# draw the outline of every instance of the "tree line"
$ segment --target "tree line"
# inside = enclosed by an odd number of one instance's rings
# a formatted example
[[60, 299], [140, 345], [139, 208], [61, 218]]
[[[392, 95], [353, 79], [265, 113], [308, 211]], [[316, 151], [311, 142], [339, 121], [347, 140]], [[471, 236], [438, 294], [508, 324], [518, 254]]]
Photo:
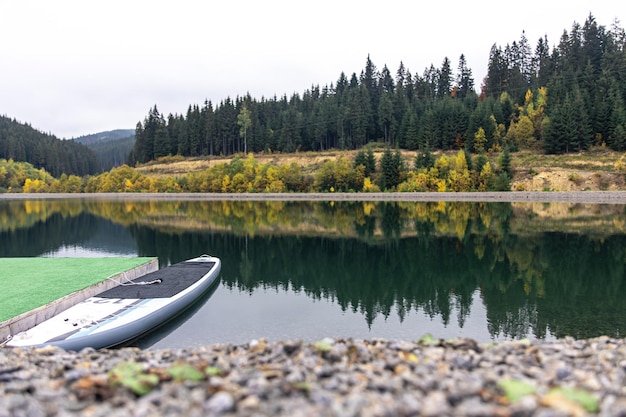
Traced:
[[27, 162], [38, 168], [42, 168], [54, 176], [59, 176], [63, 174], [80, 176], [94, 174], [100, 171], [100, 166], [94, 153], [87, 147], [72, 140], [61, 140], [53, 135], [40, 132], [29, 125], [21, 123], [5, 116], [0, 116], [0, 158], [17, 161]]
[[490, 52], [487, 75], [476, 94], [476, 83], [463, 54], [459, 57], [457, 71], [453, 71], [452, 62], [446, 57], [438, 69], [432, 65], [421, 74], [413, 73], [401, 62], [394, 75], [385, 64], [380, 71], [369, 56], [361, 73], [341, 74], [336, 82], [322, 87], [316, 84], [302, 94], [257, 99], [247, 95], [233, 99], [227, 97], [217, 104], [207, 100], [203, 105], [190, 105], [185, 114], [162, 114], [155, 105], [136, 127], [136, 143], [128, 161], [131, 165], [150, 161], [166, 155], [200, 156], [207, 155], [227, 155], [243, 152], [269, 152], [320, 151], [330, 149], [358, 149], [369, 143], [376, 142], [405, 149], [465, 149], [475, 154], [491, 150], [529, 148], [551, 153], [563, 153], [584, 150], [594, 145], [607, 146], [616, 150], [626, 150], [626, 34], [617, 21], [607, 30], [590, 14], [583, 25], [574, 23], [570, 31], [564, 31], [557, 45], [550, 49], [547, 37], [538, 39], [534, 51], [525, 35], [503, 48], [494, 44]]

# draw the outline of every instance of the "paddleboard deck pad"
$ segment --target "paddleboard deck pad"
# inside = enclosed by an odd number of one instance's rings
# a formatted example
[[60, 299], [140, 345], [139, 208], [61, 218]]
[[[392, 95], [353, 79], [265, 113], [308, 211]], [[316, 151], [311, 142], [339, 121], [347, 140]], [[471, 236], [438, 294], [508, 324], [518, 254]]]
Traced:
[[175, 264], [120, 285], [85, 300], [28, 330], [14, 335], [6, 345], [15, 347], [55, 345], [68, 350], [79, 350], [86, 347], [92, 347], [96, 349], [116, 346], [135, 338], [167, 322], [192, 304], [209, 289], [218, 277], [221, 267], [221, 259], [207, 255]]

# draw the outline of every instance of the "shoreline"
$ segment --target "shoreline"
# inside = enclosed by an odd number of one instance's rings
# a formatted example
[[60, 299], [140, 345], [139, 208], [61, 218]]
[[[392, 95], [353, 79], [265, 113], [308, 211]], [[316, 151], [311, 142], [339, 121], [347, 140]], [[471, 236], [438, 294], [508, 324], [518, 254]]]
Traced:
[[498, 202], [563, 203], [618, 204], [626, 204], [626, 191], [622, 191], [532, 192], [511, 191], [513, 192], [443, 192], [403, 193], [399, 192], [389, 193], [74, 193], [0, 193], [0, 200], [51, 199], [92, 199], [115, 200], [212, 201], [223, 201], [227, 200], [240, 201], [381, 201], [426, 202]]
[[315, 342], [253, 340], [245, 344], [217, 344], [195, 348], [142, 350], [131, 348], [104, 350], [85, 349], [74, 354], [58, 348], [0, 348], [0, 416], [36, 415], [41, 416], [168, 416], [172, 415], [328, 417], [437, 416], [622, 416], [626, 415], [626, 340], [606, 337], [582, 340], [567, 338], [550, 342], [520, 340], [495, 344], [481, 344], [471, 339], [435, 340], [426, 336], [417, 341], [377, 339], [325, 339]]

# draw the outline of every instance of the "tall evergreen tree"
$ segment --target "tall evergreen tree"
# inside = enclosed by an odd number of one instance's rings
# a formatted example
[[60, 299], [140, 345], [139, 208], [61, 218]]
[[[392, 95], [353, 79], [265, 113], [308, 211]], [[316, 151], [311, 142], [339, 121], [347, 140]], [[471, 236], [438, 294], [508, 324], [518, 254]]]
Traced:
[[206, 99], [202, 111], [202, 119], [204, 123], [203, 132], [203, 148], [208, 155], [214, 155], [215, 151], [215, 143], [216, 135], [215, 128], [214, 111], [212, 102]]
[[392, 144], [393, 140], [393, 135], [392, 128], [394, 125], [395, 119], [393, 110], [393, 106], [390, 97], [390, 93], [384, 93], [381, 97], [379, 104], [378, 114], [379, 120], [379, 124], [383, 130], [383, 136], [386, 144]]
[[533, 66], [535, 69], [535, 79], [531, 81], [532, 86], [535, 88], [547, 86], [551, 75], [553, 71], [553, 67], [547, 37], [547, 35], [538, 40], [533, 59], [534, 61]]
[[453, 76], [452, 73], [450, 60], [445, 56], [441, 69], [437, 73], [437, 97], [441, 99], [447, 96], [451, 93]]
[[434, 167], [435, 159], [430, 150], [430, 147], [426, 142], [419, 150], [414, 160], [414, 164], [416, 171], [423, 168], [428, 169]]
[[129, 164], [134, 165], [138, 162], [143, 162], [142, 160], [144, 156], [146, 143], [145, 137], [145, 133], [142, 122], [138, 122], [136, 126], [135, 133], [135, 144], [134, 148], [129, 157]]
[[376, 170], [376, 163], [373, 151], [370, 145], [362, 149], [357, 153], [355, 157], [354, 164], [355, 168], [361, 165], [364, 167], [364, 173], [365, 177], [370, 177]]
[[158, 158], [170, 154], [170, 143], [168, 131], [166, 126], [164, 122], [158, 125], [155, 132], [154, 147], [154, 158]]
[[390, 190], [395, 188], [401, 181], [401, 173], [404, 169], [404, 166], [401, 154], [398, 149], [393, 153], [390, 148], [386, 148], [380, 160], [380, 168], [379, 185], [382, 190]]
[[485, 94], [488, 96], [493, 96], [498, 97], [508, 87], [507, 83], [508, 75], [508, 66], [507, 64], [501, 48], [494, 44], [491, 49], [489, 57], [487, 79], [485, 87]]
[[461, 99], [465, 98], [472, 92], [474, 92], [474, 80], [472, 76], [472, 71], [467, 65], [467, 63], [464, 54], [461, 54], [459, 61], [457, 78], [456, 82], [457, 92], [457, 97]]
[[364, 112], [368, 114], [367, 123], [367, 130], [366, 135], [370, 137], [376, 137], [378, 132], [377, 126], [376, 124], [378, 119], [377, 114], [380, 97], [380, 92], [378, 82], [380, 76], [374, 64], [368, 55], [365, 68], [361, 76], [361, 83], [366, 89], [370, 104], [368, 109]]

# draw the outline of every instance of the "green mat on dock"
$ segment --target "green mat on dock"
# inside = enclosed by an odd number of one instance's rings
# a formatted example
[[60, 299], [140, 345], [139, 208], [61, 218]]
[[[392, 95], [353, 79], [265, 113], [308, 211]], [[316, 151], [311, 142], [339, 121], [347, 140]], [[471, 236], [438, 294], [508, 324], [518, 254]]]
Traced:
[[104, 257], [102, 258], [0, 258], [0, 322], [4, 321], [65, 296], [103, 281], [112, 276], [137, 267], [154, 259], [145, 257], [125, 258]]

